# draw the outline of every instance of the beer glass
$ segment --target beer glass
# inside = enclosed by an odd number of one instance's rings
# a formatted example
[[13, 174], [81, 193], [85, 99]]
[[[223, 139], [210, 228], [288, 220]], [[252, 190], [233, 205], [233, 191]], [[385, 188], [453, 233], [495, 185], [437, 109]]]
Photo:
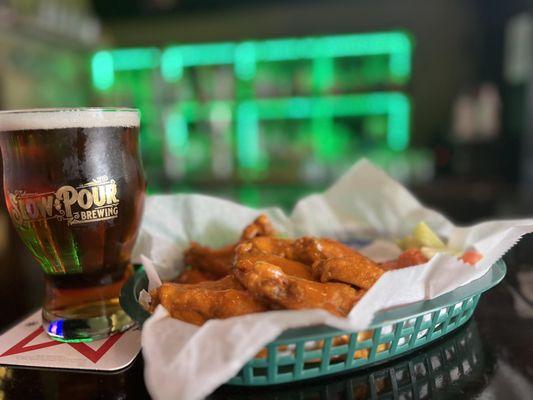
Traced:
[[126, 329], [134, 324], [120, 307], [118, 296], [123, 283], [132, 273], [130, 259], [143, 209], [145, 186], [138, 141], [139, 131], [139, 111], [134, 109], [44, 109], [0, 112], [0, 145], [3, 161], [4, 191], [8, 212], [21, 238], [45, 273], [45, 297], [42, 311], [43, 329], [54, 339], [74, 342], [98, 339]]

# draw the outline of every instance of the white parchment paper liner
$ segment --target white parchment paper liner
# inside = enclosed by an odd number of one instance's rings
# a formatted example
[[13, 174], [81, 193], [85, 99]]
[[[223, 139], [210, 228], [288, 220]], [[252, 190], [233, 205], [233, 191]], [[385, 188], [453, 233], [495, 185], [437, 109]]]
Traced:
[[289, 236], [312, 235], [371, 242], [360, 251], [378, 261], [394, 258], [400, 251], [392, 240], [410, 233], [414, 226], [423, 220], [453, 247], [460, 249], [475, 249], [485, 256], [474, 268], [447, 254], [438, 254], [426, 264], [385, 273], [353, 309], [347, 318], [337, 318], [322, 310], [276, 311], [221, 320], [210, 320], [200, 328], [169, 317], [165, 309], [160, 306], [143, 327], [142, 340], [146, 385], [155, 399], [201, 399], [235, 375], [241, 367], [267, 344], [288, 328], [325, 324], [342, 329], [361, 330], [367, 327], [377, 311], [441, 295], [480, 277], [524, 234], [533, 231], [533, 219], [485, 222], [468, 228], [456, 227], [442, 215], [421, 205], [405, 188], [367, 161], [359, 162], [324, 193], [310, 196], [298, 202], [291, 216], [287, 216], [279, 209], [255, 210], [224, 200], [198, 195], [153, 196], [148, 199], [138, 242], [134, 251], [134, 261], [142, 261], [150, 269], [155, 270], [163, 280], [174, 277], [182, 266], [182, 252], [192, 240], [208, 246], [219, 246], [237, 241], [243, 228], [262, 212], [268, 214], [278, 231]]

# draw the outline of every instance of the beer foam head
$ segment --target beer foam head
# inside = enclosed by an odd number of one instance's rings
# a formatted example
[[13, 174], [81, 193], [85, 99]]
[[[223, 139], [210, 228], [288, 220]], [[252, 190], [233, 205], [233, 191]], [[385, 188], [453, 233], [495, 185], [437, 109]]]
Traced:
[[112, 109], [98, 108], [82, 108], [78, 109], [42, 109], [26, 110], [0, 111], [0, 132], [28, 130], [44, 130], [74, 128], [93, 128], [116, 127], [138, 127], [140, 122], [140, 118], [138, 110], [125, 108], [116, 108]]

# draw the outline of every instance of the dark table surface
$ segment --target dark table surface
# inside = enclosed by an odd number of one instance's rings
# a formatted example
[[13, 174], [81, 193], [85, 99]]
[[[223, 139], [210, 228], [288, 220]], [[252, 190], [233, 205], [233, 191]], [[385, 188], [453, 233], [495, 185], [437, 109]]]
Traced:
[[[433, 344], [396, 360], [371, 369], [289, 385], [257, 389], [222, 386], [209, 399], [358, 399], [369, 398], [412, 399], [435, 398], [488, 399], [533, 399], [533, 269], [531, 253], [532, 242], [529, 238], [506, 256], [509, 272], [505, 280], [482, 297], [473, 318], [463, 327]], [[5, 367], [0, 369], [0, 399], [125, 399], [150, 397], [143, 382], [143, 361], [140, 355], [129, 368], [118, 373], [110, 374], [16, 368]], [[10, 305], [4, 302], [0, 307], [0, 311]], [[530, 263], [524, 262], [524, 258], [530, 259]]]

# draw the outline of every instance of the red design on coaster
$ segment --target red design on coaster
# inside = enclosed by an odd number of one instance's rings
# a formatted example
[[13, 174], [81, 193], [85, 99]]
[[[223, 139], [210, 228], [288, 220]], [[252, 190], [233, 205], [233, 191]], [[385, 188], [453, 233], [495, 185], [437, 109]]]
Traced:
[[0, 357], [17, 354], [23, 353], [35, 350], [48, 347], [62, 344], [61, 342], [55, 341], [51, 341], [33, 345], [25, 346], [37, 337], [43, 332], [43, 328], [40, 327], [16, 344], [2, 354], [1, 353]]
[[141, 330], [133, 329], [107, 338], [89, 343], [70, 343], [55, 341], [41, 327], [41, 310], [36, 310], [34, 313], [7, 331], [0, 335], [0, 365], [5, 365], [83, 370], [106, 371], [118, 371], [130, 365], [139, 353], [141, 348]]
[[97, 363], [103, 355], [105, 355], [110, 348], [115, 344], [122, 335], [121, 333], [108, 337], [104, 342], [97, 350], [94, 350], [85, 343], [69, 343], [69, 345], [87, 358], [94, 363]]
[[33, 345], [27, 345], [45, 331], [40, 327], [34, 331], [3, 353], [0, 356], [1, 357], [23, 353], [44, 348], [63, 344], [68, 345], [77, 351], [92, 362], [97, 363], [112, 347], [121, 337], [123, 333], [116, 334], [107, 338], [97, 350], [92, 349], [91, 347], [84, 343], [66, 343], [53, 340]]

